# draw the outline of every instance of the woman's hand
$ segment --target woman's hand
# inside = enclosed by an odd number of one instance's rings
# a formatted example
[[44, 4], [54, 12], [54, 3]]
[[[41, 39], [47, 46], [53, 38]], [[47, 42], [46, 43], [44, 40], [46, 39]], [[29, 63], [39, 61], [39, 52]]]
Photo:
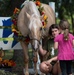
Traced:
[[46, 61], [49, 63], [51, 63], [53, 61], [57, 61], [57, 56], [54, 57]]
[[41, 63], [40, 66], [40, 71], [44, 73], [47, 73], [51, 71], [52, 69], [52, 65], [46, 61], [45, 61]]
[[39, 48], [39, 53], [43, 56], [48, 52], [42, 48], [42, 45], [40, 45]]

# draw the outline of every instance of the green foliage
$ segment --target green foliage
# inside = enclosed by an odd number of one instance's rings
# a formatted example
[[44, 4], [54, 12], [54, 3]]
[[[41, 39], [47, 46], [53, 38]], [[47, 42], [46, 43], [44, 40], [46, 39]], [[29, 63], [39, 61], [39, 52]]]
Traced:
[[43, 3], [48, 4], [49, 2], [49, 0], [39, 0]]
[[12, 0], [0, 0], [0, 16], [8, 16], [9, 15], [9, 11], [8, 11], [10, 8], [10, 1]]
[[21, 4], [26, 0], [0, 0], [0, 16], [2, 16], [7, 17], [5, 16], [9, 17], [7, 16], [12, 16], [13, 12], [15, 8], [15, 7], [20, 8]]
[[74, 26], [74, 0], [55, 0], [56, 6], [56, 10], [58, 13], [58, 17], [60, 20], [63, 19], [68, 19], [70, 21], [71, 27], [70, 25], [71, 29], [71, 30], [73, 33], [74, 35], [74, 28], [73, 30]]
[[12, 73], [8, 71], [2, 70], [0, 70], [0, 75], [18, 75], [13, 73]]

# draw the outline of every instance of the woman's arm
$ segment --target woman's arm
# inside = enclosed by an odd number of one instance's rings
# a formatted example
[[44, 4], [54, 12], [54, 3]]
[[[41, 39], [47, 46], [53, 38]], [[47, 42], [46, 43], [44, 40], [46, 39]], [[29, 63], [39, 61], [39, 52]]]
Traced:
[[58, 42], [54, 42], [54, 48], [55, 50], [58, 49]]
[[42, 48], [42, 45], [40, 45], [39, 48], [39, 53], [43, 56], [48, 52]]
[[49, 63], [51, 63], [53, 61], [57, 61], [57, 56], [56, 56], [52, 58], [47, 61]]

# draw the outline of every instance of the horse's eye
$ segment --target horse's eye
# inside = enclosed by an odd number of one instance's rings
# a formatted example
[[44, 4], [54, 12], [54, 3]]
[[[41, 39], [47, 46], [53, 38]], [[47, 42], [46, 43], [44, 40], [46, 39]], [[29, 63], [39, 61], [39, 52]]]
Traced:
[[42, 28], [42, 26], [40, 29], [41, 32]]

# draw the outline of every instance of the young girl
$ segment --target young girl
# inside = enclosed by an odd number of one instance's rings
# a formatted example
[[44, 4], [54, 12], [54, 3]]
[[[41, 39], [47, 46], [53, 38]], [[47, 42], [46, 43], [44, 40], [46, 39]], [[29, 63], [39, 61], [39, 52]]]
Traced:
[[54, 45], [54, 49], [58, 49], [58, 57], [57, 57], [59, 61], [62, 74], [63, 75], [72, 75], [72, 68], [71, 70], [72, 66], [71, 68], [72, 64], [72, 60], [74, 59], [73, 49], [74, 45], [74, 39], [73, 35], [69, 33], [69, 22], [66, 20], [61, 20], [59, 24], [59, 27], [61, 31], [61, 35], [60, 33], [59, 35], [55, 37], [54, 42], [55, 42]]

